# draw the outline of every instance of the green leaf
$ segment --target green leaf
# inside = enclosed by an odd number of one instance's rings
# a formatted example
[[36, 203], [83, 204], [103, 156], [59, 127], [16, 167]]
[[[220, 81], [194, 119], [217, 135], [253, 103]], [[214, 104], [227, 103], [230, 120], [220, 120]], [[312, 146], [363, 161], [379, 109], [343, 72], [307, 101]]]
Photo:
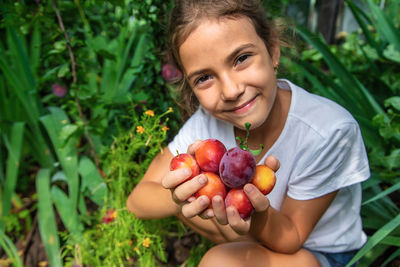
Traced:
[[6, 168], [6, 178], [3, 190], [2, 201], [2, 206], [0, 214], [0, 230], [4, 231], [5, 224], [4, 219], [8, 214], [11, 207], [11, 197], [14, 192], [16, 187], [19, 169], [22, 148], [23, 136], [25, 125], [23, 122], [15, 122], [12, 127], [9, 138], [11, 138], [9, 143], [7, 136], [3, 134], [3, 138], [7, 148], [8, 152], [8, 156]]
[[75, 208], [77, 207], [79, 196], [79, 178], [77, 169], [78, 165], [78, 156], [74, 142], [75, 140], [71, 138], [66, 142], [61, 136], [62, 128], [67, 125], [69, 125], [69, 119], [63, 110], [59, 108], [51, 107], [49, 109], [51, 114], [43, 116], [40, 119], [47, 131], [49, 135], [57, 155], [59, 161], [65, 173], [68, 180], [68, 185], [69, 197], [71, 200], [71, 204]]
[[95, 165], [90, 159], [86, 157], [82, 157], [79, 163], [79, 172], [82, 178], [81, 189], [83, 191], [88, 188], [89, 193], [88, 197], [94, 201], [94, 202], [100, 206], [102, 206], [104, 202], [105, 197], [108, 192], [106, 184], [97, 170]]
[[17, 267], [21, 267], [23, 266], [22, 261], [18, 253], [17, 249], [10, 238], [2, 231], [4, 230], [0, 230], [0, 247], [2, 247], [6, 254], [11, 260], [13, 264], [13, 266]]
[[73, 124], [68, 124], [63, 127], [62, 128], [60, 134], [60, 139], [63, 140], [68, 141], [69, 138], [78, 130], [78, 126]]
[[58, 70], [57, 76], [58, 78], [62, 78], [70, 71], [69, 66], [70, 66], [69, 63], [66, 63], [62, 65], [61, 66]]
[[400, 50], [396, 50], [395, 46], [393, 44], [389, 44], [385, 49], [383, 52], [383, 55], [388, 59], [395, 62], [400, 63]]
[[390, 43], [395, 46], [398, 51], [400, 51], [400, 35], [399, 31], [394, 24], [379, 7], [375, 4], [374, 4], [372, 0], [367, 0], [368, 4], [373, 16], [376, 18], [376, 22], [374, 25], [378, 32]]
[[52, 186], [51, 191], [51, 195], [58, 212], [65, 226], [68, 230], [75, 238], [79, 238], [83, 230], [83, 225], [80, 223], [77, 211], [73, 206], [70, 199], [68, 197], [60, 188], [56, 186]]
[[400, 214], [399, 214], [378, 230], [370, 237], [369, 238], [367, 242], [358, 252], [354, 257], [346, 266], [346, 267], [350, 266], [360, 259], [362, 257], [375, 246], [387, 236], [395, 229], [400, 226]]
[[355, 4], [351, 1], [346, 1], [346, 2], [354, 16], [354, 17], [358, 23], [362, 30], [369, 44], [380, 54], [381, 54], [381, 48], [374, 38], [371, 31], [368, 29], [368, 25], [367, 24], [364, 20], [365, 20], [370, 24], [372, 24], [372, 21], [370, 17], [361, 9]]
[[352, 75], [329, 49], [326, 44], [323, 43], [320, 38], [311, 33], [307, 28], [301, 26], [297, 26], [296, 29], [297, 33], [302, 37], [310, 44], [318, 50], [323, 56], [325, 61], [328, 65], [333, 73], [335, 73], [340, 81], [343, 89], [341, 93], [349, 97], [354, 99], [353, 105], [361, 105], [358, 114], [360, 115], [365, 113], [368, 118], [372, 118], [376, 113], [386, 115], [381, 107], [374, 98], [373, 96], [356, 77]]
[[389, 194], [398, 190], [400, 190], [400, 183], [398, 183], [394, 185], [383, 191], [379, 193], [373, 197], [363, 202], [362, 205], [366, 205], [372, 202], [382, 198], [383, 197], [387, 196]]
[[50, 266], [61, 267], [62, 265], [60, 254], [59, 237], [58, 239], [57, 231], [56, 220], [52, 204], [50, 192], [50, 170], [46, 169], [41, 169], [38, 174], [36, 178], [36, 187], [38, 195], [38, 222], [40, 233], [41, 238], [43, 243], [49, 260]]
[[398, 96], [395, 96], [391, 97], [385, 100], [384, 103], [385, 107], [389, 107], [390, 106], [394, 108], [399, 111], [400, 111], [400, 97]]

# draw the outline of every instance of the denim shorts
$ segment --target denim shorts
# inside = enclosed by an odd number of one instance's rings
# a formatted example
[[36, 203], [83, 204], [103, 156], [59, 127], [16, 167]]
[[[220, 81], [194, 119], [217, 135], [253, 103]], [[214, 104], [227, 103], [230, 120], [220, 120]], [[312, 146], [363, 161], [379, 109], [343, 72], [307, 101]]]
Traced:
[[[308, 249], [319, 261], [321, 263], [322, 267], [343, 267], [347, 265], [358, 251], [359, 250], [348, 251], [346, 252], [332, 253], [317, 251]], [[351, 267], [355, 267], [357, 265], [357, 261], [355, 264], [351, 265]]]

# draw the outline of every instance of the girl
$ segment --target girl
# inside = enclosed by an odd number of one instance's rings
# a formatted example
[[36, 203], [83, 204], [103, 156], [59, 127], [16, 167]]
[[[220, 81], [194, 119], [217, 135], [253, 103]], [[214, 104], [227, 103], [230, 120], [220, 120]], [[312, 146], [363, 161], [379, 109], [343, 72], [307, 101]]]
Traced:
[[[366, 236], [363, 232], [360, 215], [361, 191], [360, 183], [369, 177], [369, 166], [358, 124], [346, 110], [329, 100], [309, 93], [287, 80], [277, 80], [276, 76], [280, 55], [278, 33], [265, 18], [264, 10], [258, 1], [224, 0], [176, 0], [170, 23], [170, 48], [175, 61], [183, 75], [181, 84], [182, 102], [191, 116], [168, 147], [154, 159], [140, 183], [134, 188], [127, 201], [127, 208], [138, 217], [144, 219], [161, 218], [174, 215], [197, 232], [213, 241], [216, 245], [206, 253], [199, 266], [338, 266], [345, 265], [366, 240]], [[180, 183], [191, 175], [190, 169], [169, 170], [169, 164], [176, 151], [186, 151], [192, 155], [203, 139], [215, 138], [223, 142], [228, 149], [237, 146], [235, 136], [245, 137], [246, 133], [245, 122], [251, 123], [249, 148], [256, 149], [263, 143], [265, 153], [255, 157], [258, 163], [267, 165], [276, 172], [277, 182], [273, 191], [266, 197], [252, 184], [245, 185], [244, 189], [255, 209], [251, 217], [243, 221], [234, 207], [225, 208], [223, 199], [217, 196], [212, 199], [203, 196], [196, 199], [191, 196], [207, 183], [207, 178], [201, 174], [186, 182]], [[207, 208], [212, 202], [212, 209]]]

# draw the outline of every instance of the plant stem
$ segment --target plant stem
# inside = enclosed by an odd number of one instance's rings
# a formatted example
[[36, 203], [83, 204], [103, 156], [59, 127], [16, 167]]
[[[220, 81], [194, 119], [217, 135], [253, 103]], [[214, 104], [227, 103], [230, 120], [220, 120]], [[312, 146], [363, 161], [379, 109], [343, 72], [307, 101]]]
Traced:
[[68, 34], [65, 29], [62, 17], [59, 10], [57, 6], [56, 0], [52, 0], [53, 8], [56, 14], [59, 26], [64, 35], [67, 42], [66, 44], [69, 54], [71, 62], [71, 70], [73, 81], [72, 81], [75, 94], [75, 101], [79, 114], [79, 116], [82, 121], [86, 135], [90, 145], [90, 150], [95, 162], [96, 167], [102, 177], [104, 177], [104, 173], [100, 168], [99, 160], [95, 149], [93, 140], [89, 132], [86, 120], [84, 116], [78, 95], [77, 81], [76, 64], [75, 57], [70, 43], [70, 39]]

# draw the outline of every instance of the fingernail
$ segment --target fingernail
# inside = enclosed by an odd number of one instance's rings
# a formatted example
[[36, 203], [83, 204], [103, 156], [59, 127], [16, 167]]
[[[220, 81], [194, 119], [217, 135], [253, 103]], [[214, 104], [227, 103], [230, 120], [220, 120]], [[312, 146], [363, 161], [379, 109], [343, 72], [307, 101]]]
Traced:
[[213, 217], [214, 215], [212, 210], [208, 210], [207, 213], [208, 218], [209, 217]]
[[227, 209], [227, 215], [229, 216], [233, 216], [234, 214], [233, 210], [229, 209]]
[[204, 176], [200, 176], [198, 180], [200, 184], [204, 185], [207, 181], [205, 177]]
[[206, 197], [201, 197], [200, 199], [200, 203], [202, 206], [206, 206], [208, 204], [205, 198]]
[[254, 186], [249, 185], [244, 187], [245, 192], [250, 193], [252, 192], [254, 188], [252, 187]]
[[190, 175], [191, 174], [191, 170], [189, 168], [185, 168], [184, 171], [185, 176], [186, 175]]

